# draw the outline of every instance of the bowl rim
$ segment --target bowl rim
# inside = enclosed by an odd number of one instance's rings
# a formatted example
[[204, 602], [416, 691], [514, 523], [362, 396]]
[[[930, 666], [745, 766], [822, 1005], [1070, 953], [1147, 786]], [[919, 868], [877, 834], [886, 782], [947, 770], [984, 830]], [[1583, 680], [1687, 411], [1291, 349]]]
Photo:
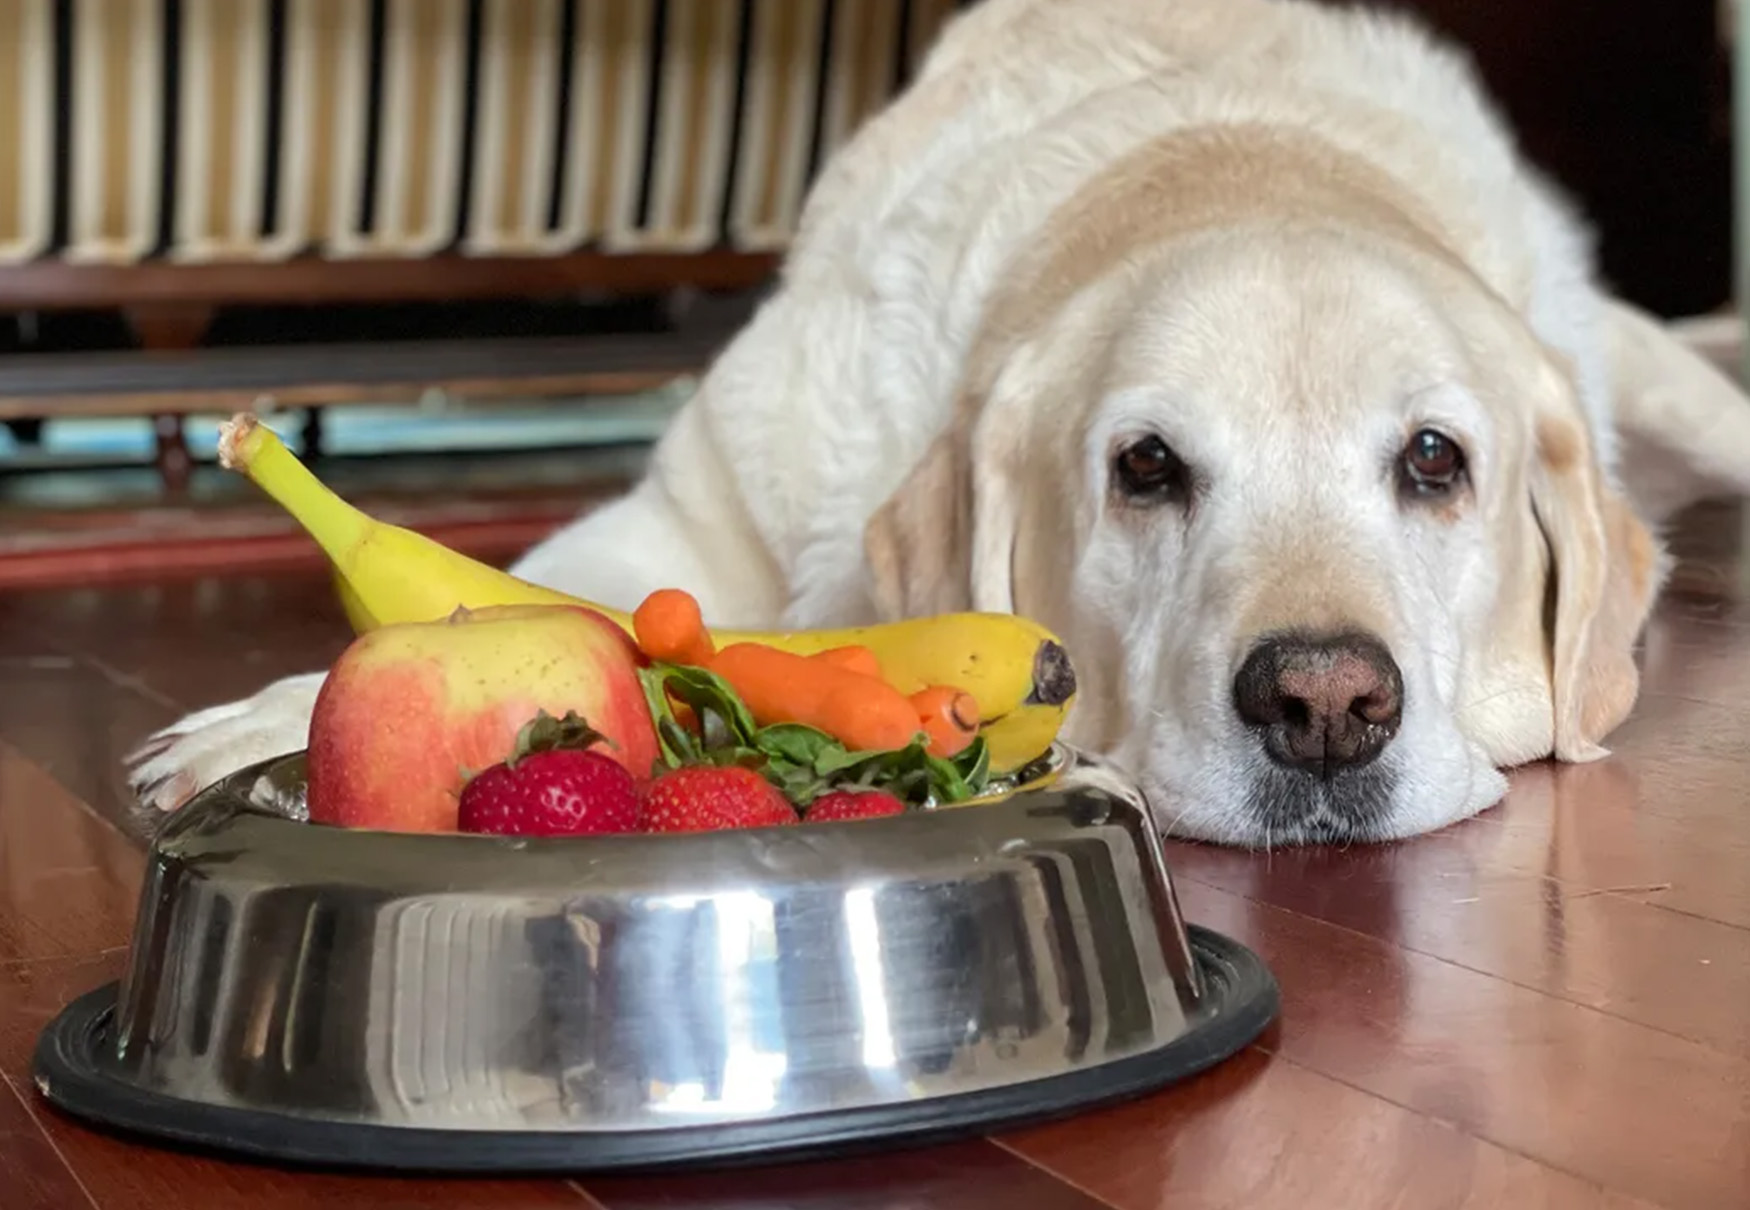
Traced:
[[1045, 755], [1017, 772], [1016, 779], [997, 790], [960, 801], [878, 818], [807, 823], [800, 816], [795, 823], [677, 833], [628, 832], [548, 836], [477, 833], [454, 830], [428, 832], [332, 824], [296, 817], [260, 801], [255, 790], [261, 779], [290, 764], [307, 758], [306, 748], [261, 760], [203, 788], [163, 820], [149, 839], [153, 847], [182, 833], [178, 825], [200, 816], [215, 799], [230, 799], [257, 815], [287, 823], [362, 837], [418, 838], [427, 843], [442, 839], [517, 847], [571, 846], [661, 838], [681, 842], [701, 836], [783, 834], [806, 824], [810, 834], [851, 825], [866, 828], [891, 827], [911, 818], [1006, 804], [1023, 795], [1050, 791], [1075, 769], [1091, 762], [1084, 752], [1055, 740]]

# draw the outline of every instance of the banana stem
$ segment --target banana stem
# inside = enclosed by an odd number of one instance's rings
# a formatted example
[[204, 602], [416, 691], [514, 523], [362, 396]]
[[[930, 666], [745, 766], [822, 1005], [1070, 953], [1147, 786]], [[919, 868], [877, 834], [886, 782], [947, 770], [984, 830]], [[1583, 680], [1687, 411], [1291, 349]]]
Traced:
[[242, 412], [221, 426], [218, 447], [220, 465], [245, 475], [285, 509], [310, 534], [336, 565], [363, 538], [372, 522], [368, 516], [335, 494], [286, 448], [275, 432], [253, 415]]

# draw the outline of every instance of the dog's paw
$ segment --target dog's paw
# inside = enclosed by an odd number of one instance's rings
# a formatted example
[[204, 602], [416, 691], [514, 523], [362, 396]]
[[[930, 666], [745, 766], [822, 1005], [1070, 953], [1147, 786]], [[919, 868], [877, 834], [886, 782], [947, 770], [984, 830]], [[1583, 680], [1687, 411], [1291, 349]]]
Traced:
[[151, 737], [127, 759], [129, 781], [142, 807], [165, 812], [177, 809], [198, 791], [254, 763], [296, 751], [305, 745], [316, 698], [324, 679], [323, 674], [310, 674], [277, 681], [252, 697], [194, 713]]

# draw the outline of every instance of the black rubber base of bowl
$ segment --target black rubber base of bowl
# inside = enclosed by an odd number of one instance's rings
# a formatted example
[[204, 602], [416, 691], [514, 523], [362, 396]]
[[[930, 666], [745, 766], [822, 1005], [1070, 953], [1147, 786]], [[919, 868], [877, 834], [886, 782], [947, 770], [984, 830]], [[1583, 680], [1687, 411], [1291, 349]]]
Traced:
[[1094, 1068], [1019, 1084], [903, 1104], [851, 1109], [756, 1122], [628, 1132], [482, 1131], [361, 1124], [214, 1105], [172, 1097], [131, 1084], [106, 1065], [117, 986], [109, 984], [70, 1003], [40, 1036], [35, 1057], [35, 1082], [49, 1104], [88, 1122], [155, 1141], [248, 1158], [307, 1166], [421, 1173], [568, 1173], [762, 1163], [863, 1150], [883, 1144], [935, 1141], [1055, 1118], [1156, 1090], [1208, 1069], [1238, 1052], [1260, 1034], [1277, 1014], [1280, 996], [1274, 978], [1254, 952], [1220, 934], [1192, 926], [1189, 940], [1207, 987], [1197, 1026], [1165, 1047]]

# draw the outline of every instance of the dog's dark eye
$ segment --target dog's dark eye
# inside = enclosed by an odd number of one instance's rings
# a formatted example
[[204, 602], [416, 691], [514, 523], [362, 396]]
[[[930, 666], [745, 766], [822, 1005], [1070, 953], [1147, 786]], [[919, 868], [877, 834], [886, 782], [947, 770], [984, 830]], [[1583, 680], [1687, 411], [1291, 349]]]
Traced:
[[1189, 496], [1190, 472], [1186, 465], [1160, 437], [1151, 435], [1134, 440], [1120, 449], [1114, 460], [1113, 476], [1116, 488], [1123, 497], [1135, 502], [1157, 503], [1181, 500]]
[[1405, 494], [1422, 497], [1436, 497], [1449, 494], [1461, 484], [1466, 474], [1466, 461], [1462, 449], [1450, 438], [1436, 430], [1424, 428], [1412, 436], [1402, 455], [1400, 481]]

